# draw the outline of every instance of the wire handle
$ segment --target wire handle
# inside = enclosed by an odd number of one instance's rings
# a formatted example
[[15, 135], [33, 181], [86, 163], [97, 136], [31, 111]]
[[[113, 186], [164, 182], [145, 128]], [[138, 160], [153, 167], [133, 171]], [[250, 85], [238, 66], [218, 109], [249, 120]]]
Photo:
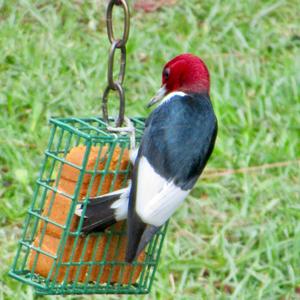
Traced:
[[107, 126], [107, 130], [118, 133], [129, 133], [130, 137], [130, 149], [135, 150], [136, 148], [136, 136], [134, 124], [132, 122], [129, 118], [125, 117], [124, 119], [126, 124], [126, 127], [115, 127]]
[[[104, 120], [108, 123], [109, 119], [108, 114], [108, 109], [107, 105], [109, 92], [113, 90], [118, 92], [120, 101], [119, 113], [118, 118], [116, 122], [116, 127], [121, 127], [124, 121], [125, 109], [125, 95], [124, 90], [122, 85], [124, 80], [125, 75], [126, 61], [126, 44], [128, 39], [130, 26], [130, 14], [128, 5], [126, 0], [110, 0], [108, 4], [106, 15], [106, 19], [108, 38], [111, 44], [111, 47], [109, 53], [107, 78], [108, 84], [103, 94], [102, 101], [102, 108], [103, 116]], [[115, 38], [113, 28], [112, 14], [114, 6], [120, 6], [123, 8], [124, 16], [124, 24], [122, 38]], [[121, 52], [121, 57], [119, 73], [117, 79], [114, 79], [113, 73], [114, 65], [115, 53], [118, 48]]]

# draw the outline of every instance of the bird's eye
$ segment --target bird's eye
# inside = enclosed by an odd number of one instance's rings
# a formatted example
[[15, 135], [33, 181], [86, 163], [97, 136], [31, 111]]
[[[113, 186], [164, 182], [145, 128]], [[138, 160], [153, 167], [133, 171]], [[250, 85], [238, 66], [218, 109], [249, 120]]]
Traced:
[[164, 79], [167, 80], [169, 77], [170, 73], [170, 69], [168, 68], [166, 69], [164, 69], [163, 74]]

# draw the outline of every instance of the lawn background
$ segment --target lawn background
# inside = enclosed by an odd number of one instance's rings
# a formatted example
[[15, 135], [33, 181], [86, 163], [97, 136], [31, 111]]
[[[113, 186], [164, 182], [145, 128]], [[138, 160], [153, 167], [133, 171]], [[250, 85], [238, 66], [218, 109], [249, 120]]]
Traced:
[[[164, 63], [179, 53], [192, 52], [204, 58], [211, 73], [211, 96], [219, 122], [219, 133], [215, 151], [208, 165], [209, 171], [218, 172], [223, 170], [245, 168], [241, 173], [202, 179], [178, 212], [172, 218], [151, 295], [139, 299], [295, 299], [300, 298], [300, 178], [299, 170], [300, 144], [300, 39], [299, 0], [281, 1], [207, 1], [183, 0], [171, 7], [165, 7], [153, 13], [132, 11], [126, 79], [127, 116], [148, 115], [145, 105], [160, 85], [161, 70]], [[34, 183], [50, 131], [47, 122], [50, 116], [87, 116], [100, 114], [101, 96], [106, 83], [107, 53], [109, 47], [105, 25], [105, 1], [34, 0], [0, 0], [0, 264], [0, 299], [33, 299], [33, 290], [9, 278], [7, 273], [15, 252], [22, 225], [33, 191]], [[283, 166], [251, 172], [248, 167], [287, 161]], [[91, 296], [85, 299], [120, 299], [116, 297]], [[63, 299], [59, 297], [47, 297], [44, 299]], [[110, 111], [117, 111], [113, 103]], [[121, 299], [136, 299], [125, 296]]]

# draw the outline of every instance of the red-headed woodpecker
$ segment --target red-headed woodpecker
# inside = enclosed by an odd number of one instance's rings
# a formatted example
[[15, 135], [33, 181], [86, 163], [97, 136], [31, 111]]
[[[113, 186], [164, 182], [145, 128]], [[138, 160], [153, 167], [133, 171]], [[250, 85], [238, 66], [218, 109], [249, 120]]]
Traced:
[[[208, 69], [200, 58], [191, 54], [183, 54], [174, 58], [164, 66], [162, 74], [162, 85], [155, 97], [151, 100], [148, 106], [160, 102], [159, 106], [152, 112], [147, 120], [141, 143], [137, 153], [132, 155], [133, 165], [133, 171], [130, 185], [125, 189], [101, 196], [90, 202], [87, 206], [84, 223], [82, 231], [86, 233], [93, 231], [99, 231], [116, 222], [127, 218], [127, 229], [128, 241], [126, 255], [126, 261], [131, 262], [139, 255], [156, 232], [170, 217], [188, 195], [202, 172], [213, 150], [217, 132], [217, 122], [209, 96], [210, 81]], [[81, 214], [80, 209], [77, 214]]]

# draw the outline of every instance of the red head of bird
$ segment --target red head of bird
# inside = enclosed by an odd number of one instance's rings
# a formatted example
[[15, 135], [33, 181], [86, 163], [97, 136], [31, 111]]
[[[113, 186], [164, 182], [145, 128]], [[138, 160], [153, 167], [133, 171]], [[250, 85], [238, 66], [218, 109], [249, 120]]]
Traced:
[[157, 102], [161, 101], [164, 97], [170, 93], [174, 92], [195, 93], [205, 93], [209, 94], [210, 82], [210, 78], [208, 70], [204, 62], [198, 57], [194, 55], [190, 54], [182, 54], [177, 56], [171, 60], [164, 66], [162, 74], [162, 85], [158, 92], [152, 99], [149, 104], [150, 106]]

